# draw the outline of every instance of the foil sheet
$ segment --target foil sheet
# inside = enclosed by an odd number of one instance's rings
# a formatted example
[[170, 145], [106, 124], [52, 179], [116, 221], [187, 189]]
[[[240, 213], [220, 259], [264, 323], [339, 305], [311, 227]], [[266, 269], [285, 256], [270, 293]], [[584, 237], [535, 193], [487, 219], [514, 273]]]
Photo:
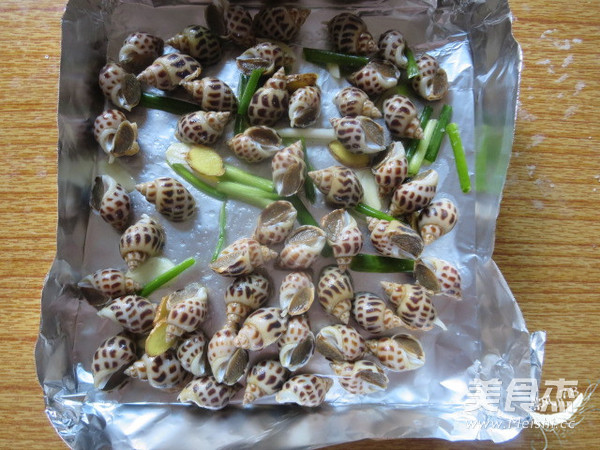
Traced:
[[[457, 203], [462, 217], [454, 230], [430, 246], [425, 252], [456, 263], [463, 277], [464, 301], [434, 300], [440, 318], [448, 328], [413, 334], [421, 340], [427, 357], [427, 365], [416, 371], [397, 374], [389, 372], [390, 386], [384, 393], [352, 397], [335, 383], [322, 407], [312, 409], [274, 404], [272, 395], [251, 408], [241, 408], [241, 393], [225, 411], [209, 412], [176, 402], [176, 394], [159, 392], [136, 380], [117, 392], [100, 392], [94, 389], [89, 365], [95, 348], [106, 338], [119, 332], [119, 327], [100, 318], [74, 286], [84, 276], [100, 268], [124, 266], [118, 252], [118, 235], [88, 208], [92, 178], [103, 171], [105, 157], [92, 137], [92, 122], [106, 105], [97, 85], [97, 75], [107, 58], [114, 58], [126, 33], [142, 30], [167, 38], [191, 23], [204, 24], [205, 2], [157, 0], [70, 0], [64, 16], [59, 100], [58, 251], [42, 292], [40, 333], [36, 348], [37, 373], [47, 402], [47, 414], [59, 434], [71, 448], [253, 448], [313, 448], [363, 439], [426, 438], [506, 441], [518, 435], [519, 428], [487, 429], [472, 426], [473, 420], [498, 419], [508, 422], [527, 416], [523, 411], [467, 412], [465, 406], [472, 380], [498, 378], [502, 383], [502, 399], [511, 380], [522, 378], [540, 379], [545, 340], [544, 332], [529, 333], [515, 299], [492, 259], [495, 225], [512, 144], [522, 54], [511, 33], [511, 17], [507, 0], [428, 0], [340, 2], [308, 0], [294, 3], [312, 9], [294, 48], [299, 58], [301, 45], [329, 49], [324, 22], [343, 10], [361, 14], [375, 37], [389, 28], [401, 29], [416, 53], [426, 51], [436, 56], [449, 75], [450, 91], [444, 101], [454, 106], [453, 120], [460, 125], [475, 192], [464, 196], [460, 190], [448, 147], [433, 166], [440, 174], [439, 192]], [[215, 275], [206, 267], [216, 241], [215, 232], [220, 203], [190, 188], [201, 208], [196, 220], [176, 225], [160, 219], [168, 234], [165, 256], [177, 262], [192, 255], [199, 262], [171, 285], [151, 295], [152, 300], [191, 281], [200, 281], [210, 288], [211, 318], [202, 328], [209, 335], [219, 327], [224, 316], [221, 291], [231, 281]], [[121, 163], [138, 182], [172, 174], [164, 159], [164, 150], [175, 141], [173, 133], [177, 117], [163, 112], [137, 109], [127, 116], [139, 125], [142, 154]], [[228, 212], [228, 237], [248, 236], [253, 230], [257, 209], [230, 201]], [[335, 79], [318, 67], [303, 62], [302, 71], [316, 71], [325, 97], [320, 126], [328, 126], [328, 118], [338, 115], [329, 99], [347, 82]], [[235, 89], [239, 78], [233, 59], [240, 52], [231, 50], [219, 65], [205, 69], [204, 75], [217, 75]], [[379, 280], [409, 282], [409, 275], [369, 275], [353, 273], [355, 286], [380, 293]], [[324, 147], [309, 146], [309, 159], [318, 168], [335, 163]], [[332, 375], [324, 358], [316, 354], [304, 371]], [[311, 308], [311, 324], [316, 331], [330, 322], [317, 307]], [[132, 195], [135, 216], [155, 210], [138, 195]], [[269, 177], [270, 163], [258, 166], [259, 173]], [[311, 208], [318, 219], [326, 209]], [[284, 273], [273, 273], [276, 287]], [[261, 3], [244, 2], [245, 6], [257, 9]], [[243, 166], [226, 152], [228, 162]]]

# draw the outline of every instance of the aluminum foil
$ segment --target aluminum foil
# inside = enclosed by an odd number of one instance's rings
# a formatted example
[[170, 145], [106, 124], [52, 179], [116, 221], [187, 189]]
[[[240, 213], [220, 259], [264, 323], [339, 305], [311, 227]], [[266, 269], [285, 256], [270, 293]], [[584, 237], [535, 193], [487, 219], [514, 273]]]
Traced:
[[[294, 3], [310, 8], [312, 12], [293, 47], [300, 61], [301, 45], [328, 49], [325, 21], [343, 10], [361, 14], [375, 37], [389, 28], [401, 29], [416, 53], [426, 51], [436, 56], [448, 74], [451, 88], [444, 101], [454, 106], [453, 120], [460, 125], [475, 192], [467, 195], [461, 194], [449, 148], [444, 149], [433, 167], [440, 173], [439, 194], [456, 201], [462, 217], [453, 231], [427, 248], [425, 254], [438, 256], [457, 264], [463, 278], [464, 301], [434, 300], [439, 316], [449, 329], [415, 333], [423, 345], [428, 363], [416, 372], [388, 373], [391, 385], [385, 393], [352, 397], [336, 383], [328, 394], [326, 405], [313, 409], [275, 404], [271, 395], [252, 408], [241, 408], [240, 394], [226, 410], [209, 412], [176, 402], [176, 395], [155, 390], [135, 380], [119, 391], [107, 393], [95, 390], [89, 367], [94, 350], [106, 338], [119, 332], [119, 327], [99, 317], [74, 286], [84, 276], [100, 268], [124, 266], [118, 252], [118, 235], [88, 208], [92, 179], [106, 169], [105, 158], [92, 137], [92, 121], [107, 106], [97, 86], [97, 74], [108, 58], [115, 58], [124, 36], [139, 29], [167, 38], [191, 23], [204, 24], [205, 1], [131, 0], [123, 1], [71, 0], [64, 14], [59, 107], [59, 189], [57, 253], [42, 294], [40, 334], [36, 348], [37, 371], [46, 399], [48, 416], [61, 437], [73, 448], [253, 448], [312, 448], [369, 438], [433, 437], [451, 440], [490, 439], [498, 443], [517, 436], [519, 428], [485, 429], [471, 424], [489, 416], [509, 423], [525, 412], [466, 412], [469, 384], [476, 379], [500, 379], [503, 399], [511, 379], [540, 377], [545, 341], [544, 332], [529, 334], [516, 301], [491, 257], [498, 211], [512, 144], [521, 62], [520, 48], [511, 35], [511, 16], [506, 0], [419, 0], [362, 2], [304, 1]], [[151, 295], [153, 300], [192, 281], [200, 281], [210, 288], [211, 318], [202, 328], [209, 335], [223, 323], [222, 290], [231, 281], [215, 275], [206, 267], [216, 241], [216, 225], [220, 203], [191, 189], [201, 208], [195, 220], [174, 225], [161, 218], [168, 234], [165, 256], [177, 262], [192, 255], [199, 262], [171, 285]], [[127, 117], [139, 125], [142, 154], [119, 163], [139, 182], [170, 174], [163, 152], [175, 140], [173, 133], [177, 116], [138, 108]], [[228, 241], [251, 234], [258, 210], [232, 201], [228, 208]], [[320, 126], [328, 127], [328, 118], [338, 115], [329, 99], [347, 82], [333, 78], [318, 67], [304, 62], [301, 71], [316, 71], [325, 96]], [[221, 64], [205, 69], [204, 75], [217, 75], [235, 89], [239, 78], [233, 59], [240, 51], [229, 50]], [[409, 275], [369, 275], [353, 273], [356, 287], [380, 293], [379, 280], [409, 282]], [[323, 146], [309, 145], [309, 159], [318, 168], [335, 163]], [[302, 371], [332, 375], [326, 360], [317, 354]], [[132, 196], [135, 217], [155, 210], [136, 192]], [[330, 322], [317, 306], [311, 309], [311, 324], [316, 331]], [[270, 163], [252, 167], [268, 177]], [[326, 210], [315, 206], [311, 210], [318, 219]], [[227, 161], [246, 167], [224, 150]], [[277, 287], [284, 273], [272, 272]], [[256, 10], [261, 3], [243, 3]], [[320, 268], [331, 260], [317, 263], [315, 274]]]

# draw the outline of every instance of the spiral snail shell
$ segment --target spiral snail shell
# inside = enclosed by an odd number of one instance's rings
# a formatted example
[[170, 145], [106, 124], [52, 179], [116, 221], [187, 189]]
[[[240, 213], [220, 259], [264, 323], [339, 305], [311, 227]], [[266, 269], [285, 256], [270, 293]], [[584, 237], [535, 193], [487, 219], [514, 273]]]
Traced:
[[236, 393], [240, 390], [242, 386], [238, 384], [229, 385], [220, 383], [212, 376], [202, 376], [191, 381], [182, 389], [177, 398], [178, 401], [184, 403], [192, 403], [201, 408], [212, 410], [218, 410], [227, 406]]
[[436, 317], [436, 311], [432, 302], [433, 292], [417, 284], [401, 284], [382, 281], [381, 284], [390, 301], [396, 308], [396, 313], [402, 320], [406, 326], [412, 329], [428, 330], [432, 328]]
[[343, 89], [337, 93], [333, 100], [333, 102], [337, 107], [341, 115], [350, 117], [363, 116], [369, 117], [374, 119], [382, 117], [382, 113], [369, 98], [365, 92], [356, 87], [351, 86]]
[[288, 7], [284, 6], [274, 6], [269, 7], [264, 7], [254, 16], [252, 26], [256, 36], [267, 38], [287, 43], [294, 39], [310, 13], [310, 9]]
[[228, 1], [224, 0], [215, 0], [206, 8], [205, 13], [206, 22], [215, 33], [241, 47], [246, 48], [254, 44], [255, 40], [252, 29], [252, 18], [248, 10], [240, 5], [230, 5]]
[[177, 356], [183, 368], [197, 377], [205, 375], [207, 373], [206, 360], [206, 354], [207, 340], [202, 331], [196, 331], [194, 334], [189, 336], [182, 341], [177, 348]]
[[438, 178], [438, 173], [433, 168], [415, 175], [410, 181], [399, 186], [394, 190], [389, 208], [390, 215], [397, 216], [407, 214], [417, 211], [425, 207], [431, 202], [437, 191]]
[[387, 330], [403, 326], [402, 320], [394, 314], [392, 310], [388, 308], [383, 300], [375, 294], [367, 292], [359, 292], [355, 294], [353, 311], [353, 315], [357, 323], [368, 332], [373, 333], [380, 333]]
[[274, 394], [280, 389], [289, 377], [289, 372], [280, 362], [273, 360], [265, 360], [259, 362], [252, 367], [247, 376], [246, 381], [246, 387], [244, 392], [243, 403], [245, 405], [251, 404], [261, 397]]
[[147, 200], [155, 205], [157, 211], [170, 220], [177, 222], [181, 222], [187, 220], [192, 217], [196, 209], [196, 203], [193, 197], [183, 184], [176, 180], [170, 177], [162, 177], [154, 180], [136, 185], [136, 190], [140, 192]]
[[373, 362], [366, 360], [361, 360], [354, 362], [334, 362], [330, 364], [331, 368], [338, 377], [338, 381], [345, 390], [356, 395], [362, 395], [369, 394], [386, 389], [389, 381], [383, 370]]
[[322, 217], [320, 225], [326, 234], [327, 242], [331, 247], [333, 251], [333, 255], [336, 260], [340, 270], [345, 271], [349, 265], [353, 257], [361, 251], [363, 244], [363, 237], [360, 229], [355, 219], [344, 209], [338, 209], [329, 213]]
[[156, 309], [156, 305], [152, 303], [143, 297], [133, 294], [116, 298], [98, 312], [98, 316], [109, 319], [125, 328], [129, 332], [138, 334], [148, 332], [152, 327]]
[[449, 232], [454, 228], [458, 220], [458, 210], [455, 204], [448, 199], [443, 199], [431, 203], [420, 212], [418, 217], [417, 226], [426, 246]]
[[457, 300], [462, 300], [461, 276], [457, 268], [449, 262], [438, 258], [430, 257], [422, 257], [415, 262], [414, 273], [418, 283], [437, 294], [442, 294]]
[[284, 114], [288, 109], [289, 95], [286, 88], [287, 82], [283, 66], [270, 78], [265, 83], [265, 85], [257, 90], [252, 97], [248, 109], [248, 116], [249, 120], [252, 125], [274, 125]]
[[355, 174], [351, 169], [341, 166], [331, 166], [324, 169], [308, 172], [309, 177], [311, 178], [320, 192], [324, 194], [326, 203], [335, 207], [346, 208], [350, 208], [355, 206], [362, 201], [363, 195], [363, 189], [359, 180]]
[[248, 238], [242, 238], [223, 249], [218, 258], [210, 264], [210, 268], [219, 274], [227, 276], [237, 276], [249, 274], [277, 256], [277, 253], [262, 245], [258, 241]]
[[354, 86], [360, 89], [370, 96], [376, 96], [397, 85], [400, 74], [399, 70], [391, 63], [387, 61], [377, 60], [373, 60], [349, 76], [348, 81]]
[[182, 116], [177, 123], [177, 128], [175, 133], [175, 137], [182, 142], [187, 143], [193, 143], [201, 145], [214, 144], [222, 134], [231, 114], [230, 112], [196, 111]]
[[406, 42], [402, 33], [396, 30], [389, 30], [380, 35], [378, 43], [379, 51], [381, 56], [395, 65], [400, 69], [406, 69], [408, 64], [408, 60], [404, 53], [405, 52]]
[[141, 86], [136, 76], [127, 72], [119, 64], [111, 62], [105, 65], [99, 72], [99, 85], [104, 95], [111, 100], [114, 105], [124, 109], [130, 111], [139, 103], [141, 96]]
[[376, 356], [381, 364], [391, 371], [400, 372], [418, 369], [425, 364], [425, 354], [419, 341], [415, 338], [406, 334], [398, 334], [391, 337], [385, 337], [367, 341], [367, 345], [370, 352]]
[[424, 54], [416, 60], [419, 73], [412, 80], [413, 89], [423, 98], [430, 101], [434, 101], [439, 100], [445, 96], [448, 90], [448, 81], [446, 72], [439, 65], [436, 59], [428, 54]]
[[287, 236], [291, 233], [297, 216], [297, 212], [293, 205], [289, 202], [284, 200], [280, 200], [269, 204], [260, 214], [258, 219], [258, 223], [254, 233], [254, 238], [263, 245], [274, 245], [283, 242]]
[[157, 255], [163, 248], [165, 241], [165, 233], [163, 227], [154, 219], [144, 213], [139, 220], [133, 225], [126, 229], [120, 239], [120, 253], [127, 264], [130, 270], [134, 270], [142, 263], [146, 261], [149, 257]]
[[248, 275], [238, 277], [226, 288], [224, 301], [226, 305], [227, 322], [236, 326], [241, 322], [253, 311], [265, 304], [271, 294], [272, 288], [272, 284], [268, 277], [259, 273], [252, 273]]
[[407, 176], [408, 170], [408, 164], [404, 147], [401, 142], [397, 141], [392, 143], [383, 159], [372, 168], [372, 173], [374, 174], [380, 196], [385, 197], [393, 192], [393, 190], [400, 186]]
[[280, 46], [269, 42], [262, 42], [248, 49], [244, 52], [236, 59], [236, 63], [239, 70], [246, 75], [251, 75], [252, 71], [256, 69], [263, 69], [263, 75], [271, 75], [277, 70], [289, 65], [293, 62]]
[[314, 286], [310, 276], [304, 272], [291, 272], [284, 277], [281, 284], [279, 294], [279, 300], [283, 315], [295, 316], [303, 314], [308, 311], [314, 300]]
[[124, 334], [119, 334], [103, 341], [94, 353], [91, 366], [91, 370], [95, 387], [102, 390], [111, 390], [120, 386], [126, 379], [123, 373], [126, 368], [136, 360], [136, 345], [133, 339]]
[[166, 44], [170, 45], [181, 52], [192, 57], [202, 64], [211, 65], [219, 61], [221, 54], [221, 46], [218, 37], [212, 31], [205, 27], [198, 25], [192, 25], [185, 28], [166, 41]]
[[141, 289], [141, 286], [133, 279], [125, 275], [125, 273], [118, 269], [109, 268], [99, 270], [83, 278], [77, 285], [82, 289], [93, 289], [99, 291], [104, 295], [110, 298], [114, 298], [134, 293]]
[[313, 407], [319, 406], [324, 402], [326, 395], [333, 383], [332, 379], [310, 374], [295, 375], [285, 383], [280, 391], [276, 395], [276, 401], [279, 403], [296, 403], [302, 406]]
[[288, 320], [287, 316], [282, 315], [282, 309], [273, 307], [260, 308], [248, 316], [244, 322], [233, 342], [236, 347], [252, 351], [258, 351], [277, 341], [286, 328]]
[[229, 147], [237, 157], [251, 163], [255, 163], [271, 157], [282, 147], [282, 140], [275, 130], [264, 126], [255, 126], [247, 128], [243, 133], [237, 134], [227, 142]]
[[157, 58], [162, 55], [164, 48], [164, 42], [162, 38], [143, 32], [135, 32], [129, 34], [125, 39], [119, 51], [119, 64], [132, 73], [138, 73], [148, 66]]
[[366, 24], [361, 18], [354, 14], [348, 13], [341, 13], [332, 18], [328, 23], [328, 32], [337, 52], [363, 55], [367, 55], [377, 51], [377, 45], [372, 36], [368, 31]]
[[423, 241], [417, 232], [410, 227], [397, 220], [390, 221], [369, 217], [367, 220], [371, 242], [378, 252], [385, 256], [396, 258], [417, 258], [423, 250], [424, 246]]
[[237, 100], [230, 86], [218, 78], [212, 77], [205, 77], [198, 80], [188, 81], [183, 81], [179, 84], [192, 96], [193, 100], [199, 104], [201, 109], [206, 111], [227, 112], [233, 112], [237, 110]]
[[352, 306], [352, 300], [354, 296], [354, 291], [350, 275], [346, 272], [340, 270], [338, 266], [327, 266], [322, 269], [317, 286], [317, 297], [321, 305], [327, 313], [332, 315], [338, 319], [344, 324], [348, 323]]
[[112, 163], [115, 157], [130, 156], [137, 154], [140, 148], [137, 142], [138, 133], [137, 124], [129, 121], [123, 113], [114, 109], [105, 111], [95, 119], [94, 126], [94, 137], [104, 151], [109, 157], [109, 163]]
[[321, 111], [321, 89], [317, 86], [306, 86], [298, 89], [292, 94], [289, 100], [289, 105], [288, 114], [290, 121], [290, 126], [295, 127], [305, 128], [314, 124], [317, 120]]
[[236, 337], [236, 332], [235, 325], [228, 322], [223, 328], [217, 331], [209, 341], [207, 352], [207, 358], [213, 375], [218, 383], [224, 383], [228, 385], [233, 385], [244, 375], [249, 361], [248, 352], [234, 345], [234, 341]]
[[142, 381], [148, 381], [153, 388], [171, 391], [176, 389], [184, 383], [188, 377], [188, 373], [183, 368], [173, 351], [168, 351], [164, 353], [156, 356], [151, 356], [144, 354], [141, 359], [135, 362], [125, 370], [125, 374], [130, 377], [138, 379]]
[[325, 327], [320, 330], [316, 337], [316, 347], [318, 352], [328, 359], [334, 361], [355, 361], [362, 357], [366, 351], [366, 343], [364, 339], [357, 330], [350, 326], [342, 324], [337, 324]]
[[406, 97], [402, 95], [395, 95], [384, 101], [383, 111], [385, 122], [392, 135], [397, 138], [423, 139], [423, 131], [421, 127], [416, 106]]
[[330, 122], [333, 127], [337, 138], [348, 151], [355, 154], [370, 154], [379, 152], [385, 149], [383, 128], [369, 117], [363, 116], [357, 116], [355, 117], [331, 118]]
[[185, 333], [195, 331], [198, 327], [206, 318], [208, 314], [208, 296], [207, 289], [199, 283], [191, 283], [184, 288], [170, 294], [164, 299], [167, 312], [167, 320], [166, 336], [167, 342], [181, 336]]
[[291, 371], [295, 371], [307, 364], [314, 352], [315, 346], [315, 339], [311, 330], [306, 314], [290, 317], [286, 330], [280, 337], [278, 341], [279, 353], [279, 359], [283, 367], [287, 368]]
[[287, 197], [294, 195], [300, 190], [304, 183], [305, 179], [306, 164], [304, 160], [304, 155], [302, 142], [300, 140], [278, 151], [274, 156], [272, 160], [272, 175], [275, 188], [278, 194], [282, 196]]
[[111, 177], [107, 175], [103, 175], [95, 178], [90, 203], [93, 209], [98, 211], [103, 220], [109, 224], [118, 231], [121, 232], [126, 228], [129, 222], [131, 207], [131, 203], [130, 198], [125, 189]]
[[156, 88], [167, 91], [172, 90], [179, 86], [180, 82], [189, 79], [194, 79], [200, 76], [201, 70], [201, 66], [195, 59], [188, 55], [181, 53], [176, 52], [158, 57], [154, 62], [140, 73], [137, 77], [138, 80]]
[[296, 229], [286, 238], [285, 245], [280, 253], [278, 261], [278, 265], [283, 268], [297, 270], [305, 270], [309, 268], [321, 252], [326, 242], [326, 237], [324, 232], [319, 228], [307, 224]]

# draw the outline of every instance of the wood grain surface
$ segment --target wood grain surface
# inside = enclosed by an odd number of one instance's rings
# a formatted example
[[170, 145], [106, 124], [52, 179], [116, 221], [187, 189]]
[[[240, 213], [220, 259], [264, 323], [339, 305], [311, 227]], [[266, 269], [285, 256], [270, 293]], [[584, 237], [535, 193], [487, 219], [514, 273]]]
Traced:
[[[511, 5], [515, 17], [514, 32], [523, 49], [524, 63], [514, 147], [497, 228], [495, 259], [520, 305], [530, 330], [546, 330], [548, 334], [543, 379], [579, 380], [579, 390], [600, 379], [600, 350], [596, 333], [600, 326], [600, 261], [599, 257], [600, 219], [600, 127], [597, 122], [600, 117], [600, 23], [597, 0], [579, 1], [514, 0]], [[56, 110], [60, 57], [61, 17], [65, 7], [65, 0], [4, 0], [0, 5], [0, 48], [3, 61], [0, 79], [0, 140], [2, 147], [0, 202], [0, 222], [4, 231], [0, 269], [0, 295], [3, 312], [0, 316], [0, 424], [0, 448], [58, 449], [65, 447], [45, 416], [43, 395], [35, 371], [33, 351], [38, 331], [41, 288], [55, 253], [57, 209], [56, 166]], [[568, 448], [597, 448], [600, 441], [600, 411], [586, 412], [581, 423], [560, 438]], [[411, 440], [407, 441], [366, 441], [334, 448], [389, 449], [409, 445], [413, 448], [482, 448], [490, 444]], [[514, 441], [498, 447], [504, 448], [543, 447], [544, 442], [538, 430], [526, 430]], [[548, 435], [550, 449], [559, 445], [557, 436]], [[600, 391], [591, 401], [599, 406]]]

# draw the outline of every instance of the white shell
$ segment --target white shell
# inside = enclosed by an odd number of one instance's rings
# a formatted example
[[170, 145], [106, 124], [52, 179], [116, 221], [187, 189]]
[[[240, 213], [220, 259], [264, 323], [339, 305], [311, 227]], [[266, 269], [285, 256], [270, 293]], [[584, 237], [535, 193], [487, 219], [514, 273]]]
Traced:
[[260, 350], [277, 341], [286, 328], [288, 320], [287, 316], [283, 316], [281, 308], [268, 307], [266, 308], [261, 308], [252, 313], [245, 321], [233, 342], [236, 347], [254, 351]]
[[272, 360], [265, 360], [257, 363], [250, 370], [246, 379], [246, 388], [244, 393], [243, 404], [246, 405], [254, 402], [259, 398], [267, 395], [271, 395], [278, 391], [289, 377], [289, 371], [282, 366], [280, 362]]
[[274, 245], [283, 242], [287, 236], [291, 233], [297, 216], [297, 212], [293, 205], [288, 201], [280, 200], [270, 204], [260, 213], [257, 226], [254, 233], [254, 238], [264, 245]]
[[389, 381], [383, 370], [374, 363], [367, 360], [361, 360], [354, 362], [334, 362], [330, 364], [331, 368], [338, 377], [338, 381], [343, 388], [352, 394], [361, 395], [369, 394], [386, 389]]
[[207, 352], [207, 358], [213, 374], [217, 382], [232, 385], [236, 383], [244, 374], [249, 361], [247, 351], [236, 347], [234, 341], [236, 336], [235, 327], [229, 324], [215, 333], [209, 342]]
[[211, 376], [204, 376], [193, 380], [186, 385], [180, 393], [178, 397], [178, 401], [184, 403], [193, 402], [197, 407], [213, 410], [218, 410], [223, 408], [228, 405], [231, 399], [241, 388], [241, 385], [235, 384], [231, 386], [217, 382], [215, 378]]
[[278, 260], [278, 265], [283, 268], [298, 270], [305, 270], [311, 267], [313, 263], [319, 255], [326, 243], [326, 237], [324, 232], [320, 229], [316, 227], [308, 225], [304, 225], [293, 231], [287, 238]]
[[123, 113], [115, 109], [111, 109], [105, 111], [95, 119], [94, 126], [94, 137], [104, 151], [109, 157], [109, 162], [112, 163], [115, 157], [130, 156], [137, 154], [141, 148], [137, 142], [138, 135], [137, 124], [128, 121]]
[[314, 124], [317, 120], [321, 111], [321, 91], [319, 87], [315, 86], [306, 86], [298, 89], [292, 94], [289, 100], [289, 105], [288, 114], [290, 121], [290, 126], [295, 127], [305, 128]]
[[196, 333], [184, 339], [177, 348], [177, 356], [183, 368], [195, 376], [202, 376], [207, 373], [206, 356], [207, 345], [208, 341], [202, 331], [197, 331]]
[[350, 326], [342, 324], [337, 324], [324, 327], [319, 332], [316, 337], [316, 342], [317, 351], [328, 359], [335, 361], [354, 361], [362, 357], [366, 351], [366, 343], [364, 339], [357, 330]]
[[279, 403], [296, 403], [302, 406], [315, 407], [323, 403], [326, 395], [333, 383], [332, 379], [310, 374], [304, 374], [302, 375], [296, 375], [285, 383], [280, 391], [276, 395], [276, 401]]
[[303, 314], [308, 311], [314, 300], [315, 290], [310, 276], [304, 272], [291, 272], [285, 276], [280, 287], [279, 300], [283, 315], [288, 314], [291, 316], [295, 316]]
[[276, 190], [279, 195], [286, 197], [296, 194], [302, 187], [305, 180], [306, 164], [304, 160], [304, 155], [302, 142], [300, 140], [278, 151], [274, 156], [272, 160], [272, 173], [273, 181]]
[[314, 352], [315, 346], [315, 338], [312, 332], [306, 315], [300, 315], [291, 317], [286, 330], [280, 337], [278, 341], [279, 351], [279, 359], [282, 365], [291, 371], [295, 371], [307, 364]]

